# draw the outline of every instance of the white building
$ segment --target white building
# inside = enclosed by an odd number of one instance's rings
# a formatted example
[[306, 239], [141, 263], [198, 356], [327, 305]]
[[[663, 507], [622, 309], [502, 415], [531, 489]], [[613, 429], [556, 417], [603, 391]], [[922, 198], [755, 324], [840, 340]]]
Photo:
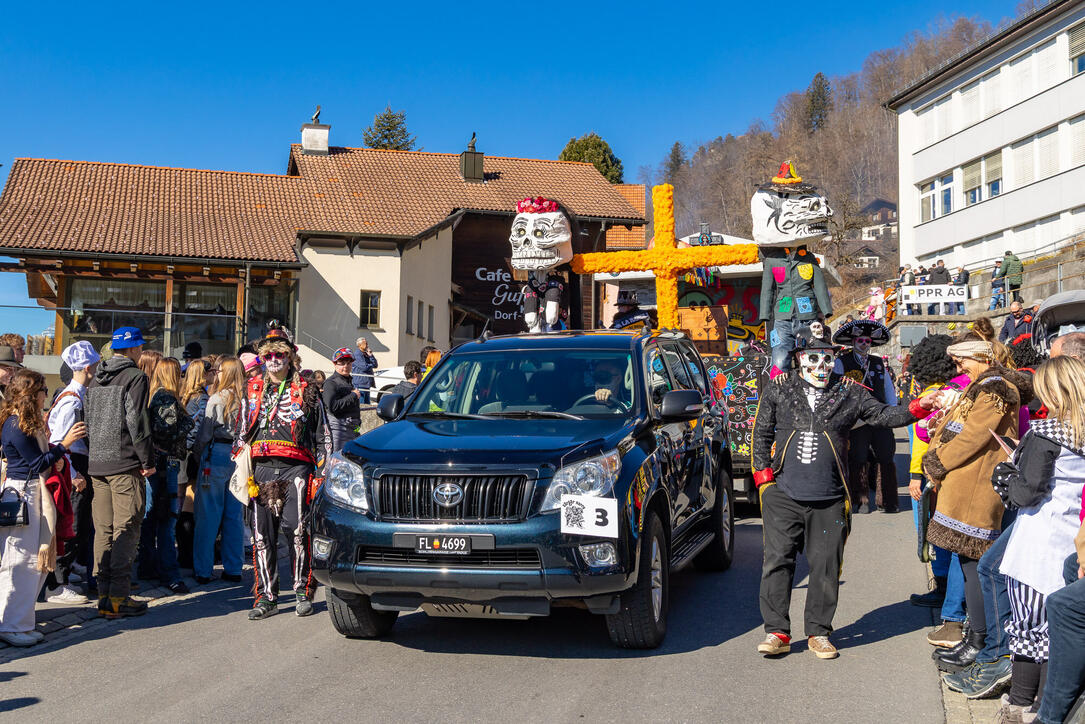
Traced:
[[898, 114], [900, 260], [926, 263], [942, 258], [947, 266], [988, 267], [1008, 249], [1024, 259], [1051, 251], [1085, 229], [1085, 0], [1054, 0], [937, 67], [890, 99], [886, 105]]

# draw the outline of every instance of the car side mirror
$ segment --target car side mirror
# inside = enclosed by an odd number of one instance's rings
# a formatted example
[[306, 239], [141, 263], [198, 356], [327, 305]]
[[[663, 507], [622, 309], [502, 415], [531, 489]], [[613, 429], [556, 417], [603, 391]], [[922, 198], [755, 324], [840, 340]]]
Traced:
[[377, 416], [384, 421], [391, 421], [399, 417], [404, 407], [404, 396], [397, 394], [384, 394], [379, 400], [377, 408]]
[[663, 395], [660, 414], [664, 421], [685, 421], [695, 419], [702, 415], [704, 411], [704, 403], [701, 393], [691, 390], [672, 390]]

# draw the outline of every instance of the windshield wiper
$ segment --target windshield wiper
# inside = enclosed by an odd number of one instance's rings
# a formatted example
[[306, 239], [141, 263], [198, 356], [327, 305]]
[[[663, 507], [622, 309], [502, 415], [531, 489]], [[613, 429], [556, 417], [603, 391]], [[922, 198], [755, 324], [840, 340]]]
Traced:
[[546, 411], [524, 410], [522, 411], [506, 411], [490, 413], [492, 416], [499, 417], [550, 418], [554, 418], [578, 420], [585, 420], [586, 418], [582, 416], [558, 411]]
[[429, 411], [419, 411], [406, 413], [405, 417], [409, 417], [420, 416], [453, 419], [491, 420], [496, 418], [489, 415], [461, 413], [435, 410]]

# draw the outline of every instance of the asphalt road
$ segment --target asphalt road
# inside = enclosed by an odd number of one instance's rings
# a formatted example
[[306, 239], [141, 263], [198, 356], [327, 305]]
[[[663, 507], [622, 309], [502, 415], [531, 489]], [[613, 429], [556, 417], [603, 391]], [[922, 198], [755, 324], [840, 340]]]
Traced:
[[0, 665], [0, 719], [27, 721], [337, 721], [491, 721], [942, 722], [943, 714], [937, 678], [924, 637], [931, 613], [908, 605], [907, 594], [924, 589], [926, 576], [915, 556], [911, 512], [858, 515], [847, 549], [834, 641], [842, 653], [836, 661], [819, 660], [806, 650], [801, 629], [805, 568], [797, 579], [791, 614], [801, 640], [787, 657], [768, 661], [754, 651], [763, 634], [757, 603], [760, 558], [760, 519], [744, 519], [738, 527], [736, 565], [724, 574], [681, 573], [672, 577], [669, 631], [662, 648], [649, 652], [628, 652], [611, 647], [602, 620], [582, 611], [560, 610], [549, 618], [524, 621], [433, 620], [420, 613], [401, 616], [390, 638], [378, 641], [347, 640], [334, 632], [320, 596], [317, 615], [299, 620], [287, 606], [269, 621], [249, 622], [245, 614], [251, 603], [241, 585], [156, 607], [140, 619], [104, 623], [33, 648]]

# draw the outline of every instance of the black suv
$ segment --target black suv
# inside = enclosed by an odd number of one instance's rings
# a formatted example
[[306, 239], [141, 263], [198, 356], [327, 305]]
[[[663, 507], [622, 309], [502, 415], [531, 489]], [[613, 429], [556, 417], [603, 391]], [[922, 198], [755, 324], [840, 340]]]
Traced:
[[390, 631], [400, 611], [422, 610], [433, 616], [524, 617], [548, 614], [552, 606], [577, 606], [605, 616], [612, 641], [620, 647], [657, 647], [665, 637], [670, 573], [691, 563], [706, 570], [726, 570], [732, 561], [734, 514], [726, 419], [715, 411], [704, 365], [693, 345], [680, 333], [573, 332], [485, 338], [458, 346], [433, 367], [409, 399], [385, 394], [378, 413], [388, 423], [350, 442], [331, 462], [329, 474], [312, 507], [313, 571], [327, 589], [327, 601], [334, 627], [348, 637], [377, 637]]

